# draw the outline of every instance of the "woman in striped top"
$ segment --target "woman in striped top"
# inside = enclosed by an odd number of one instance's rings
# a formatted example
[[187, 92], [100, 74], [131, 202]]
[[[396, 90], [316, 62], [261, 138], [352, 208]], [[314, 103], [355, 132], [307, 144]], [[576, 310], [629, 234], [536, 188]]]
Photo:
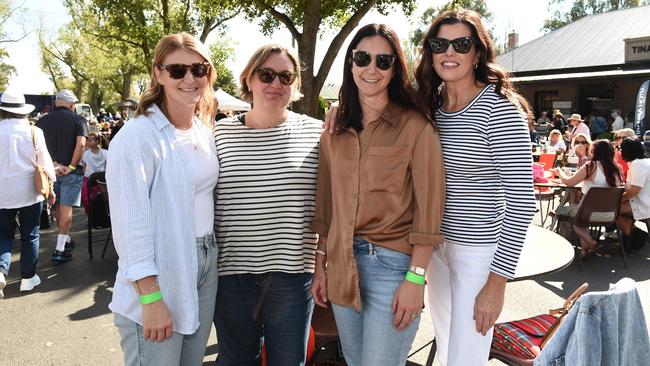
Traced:
[[472, 11], [463, 10], [444, 13], [434, 20], [422, 40], [423, 54], [415, 73], [420, 95], [431, 103], [430, 114], [435, 117], [440, 132], [446, 177], [446, 200], [441, 232], [445, 235], [445, 245], [433, 254], [428, 273], [428, 292], [442, 365], [486, 365], [492, 338], [492, 327], [502, 309], [507, 278], [513, 277], [524, 240], [535, 209], [532, 174], [532, 162], [526, 116], [529, 109], [525, 100], [514, 92], [506, 74], [495, 65], [495, 55], [493, 43], [478, 14]]
[[242, 98], [253, 102], [253, 109], [246, 114], [219, 120], [216, 126], [216, 147], [221, 166], [219, 181], [215, 194], [215, 228], [219, 245], [219, 292], [214, 317], [220, 348], [219, 365], [257, 364], [261, 356], [260, 341], [263, 336], [268, 365], [304, 365], [313, 301], [309, 293], [314, 267], [314, 252], [316, 248], [316, 235], [309, 227], [314, 215], [319, 143], [322, 122], [287, 110], [289, 103], [299, 98], [300, 69], [297, 57], [287, 48], [277, 45], [265, 45], [255, 52], [240, 76]]

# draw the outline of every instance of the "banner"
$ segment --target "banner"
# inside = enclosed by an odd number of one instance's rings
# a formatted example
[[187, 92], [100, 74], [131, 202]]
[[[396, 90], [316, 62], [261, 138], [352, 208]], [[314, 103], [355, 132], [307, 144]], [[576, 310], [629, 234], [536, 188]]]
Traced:
[[634, 128], [637, 135], [642, 139], [647, 129], [646, 104], [648, 93], [650, 86], [650, 79], [646, 79], [641, 85], [638, 92], [636, 101], [635, 116], [635, 124]]

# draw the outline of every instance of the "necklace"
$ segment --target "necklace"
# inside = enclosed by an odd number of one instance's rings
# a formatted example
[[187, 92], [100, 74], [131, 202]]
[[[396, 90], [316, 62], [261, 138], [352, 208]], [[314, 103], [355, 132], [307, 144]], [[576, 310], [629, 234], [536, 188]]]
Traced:
[[196, 131], [197, 129], [193, 123], [189, 130], [182, 130], [176, 129], [176, 140], [180, 145], [184, 145], [188, 144], [192, 146], [194, 150], [198, 150], [199, 144], [199, 137]]

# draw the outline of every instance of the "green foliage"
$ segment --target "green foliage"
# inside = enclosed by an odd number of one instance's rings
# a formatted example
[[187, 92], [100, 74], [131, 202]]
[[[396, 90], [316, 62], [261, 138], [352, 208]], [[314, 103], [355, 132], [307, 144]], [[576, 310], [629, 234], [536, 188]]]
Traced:
[[219, 88], [232, 95], [238, 95], [238, 89], [233, 74], [227, 66], [227, 62], [231, 59], [234, 53], [234, 50], [227, 41], [222, 38], [210, 46], [211, 60], [215, 68], [217, 74], [217, 78], [213, 86], [215, 90]]
[[10, 79], [15, 72], [15, 68], [11, 65], [7, 63], [3, 62], [3, 59], [8, 56], [8, 55], [5, 49], [0, 48], [0, 90], [5, 90], [8, 84]]
[[567, 0], [550, 0], [549, 5], [549, 10], [555, 9], [552, 18], [545, 20], [542, 30], [549, 32], [558, 29], [583, 17], [588, 15], [595, 14], [635, 7], [642, 5], [649, 4], [648, 0], [573, 0], [571, 8], [567, 11], [559, 10], [566, 8]]

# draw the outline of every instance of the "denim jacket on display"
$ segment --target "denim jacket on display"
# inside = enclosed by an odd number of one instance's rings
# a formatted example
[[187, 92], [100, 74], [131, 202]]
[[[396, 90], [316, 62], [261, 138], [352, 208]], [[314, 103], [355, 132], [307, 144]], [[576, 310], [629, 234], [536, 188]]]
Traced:
[[577, 301], [554, 336], [544, 348], [534, 362], [534, 366], [551, 365], [589, 366], [596, 365], [618, 365], [623, 366], [650, 365], [650, 343], [644, 314], [634, 280], [627, 278], [623, 278], [608, 291], [586, 293]]

